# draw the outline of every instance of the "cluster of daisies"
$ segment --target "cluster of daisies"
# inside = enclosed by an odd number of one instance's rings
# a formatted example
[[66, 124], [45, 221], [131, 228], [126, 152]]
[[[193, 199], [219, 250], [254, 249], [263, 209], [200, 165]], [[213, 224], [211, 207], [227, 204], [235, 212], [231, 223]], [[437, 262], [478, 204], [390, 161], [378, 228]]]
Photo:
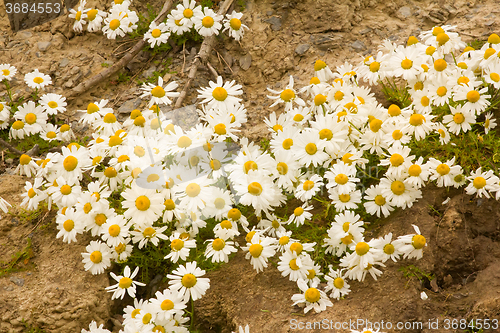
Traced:
[[[225, 16], [219, 15], [210, 8], [197, 5], [195, 0], [183, 0], [178, 6], [169, 13], [165, 22], [158, 23], [154, 21], [151, 23], [148, 31], [144, 36], [144, 40], [148, 41], [152, 48], [167, 42], [171, 34], [181, 35], [194, 29], [202, 36], [206, 37], [219, 34], [221, 32], [228, 31], [229, 36], [239, 41], [244, 33], [244, 30], [249, 28], [240, 21], [243, 14], [235, 11]], [[73, 28], [75, 32], [82, 32], [86, 23], [88, 32], [97, 32], [102, 30], [103, 34], [109, 39], [116, 39], [116, 37], [123, 37], [137, 29], [137, 24], [139, 20], [137, 13], [129, 8], [131, 4], [132, 0], [114, 0], [110, 9], [108, 12], [92, 8], [85, 8], [86, 4], [86, 0], [80, 0], [78, 7], [70, 10], [69, 18], [74, 19]]]
[[[207, 292], [210, 283], [195, 261], [190, 261], [192, 251], [205, 243], [204, 257], [214, 263], [228, 262], [230, 255], [242, 249], [257, 273], [263, 271], [271, 257], [279, 256], [278, 270], [296, 284], [300, 292], [292, 296], [293, 304], [320, 312], [349, 293], [349, 280], [363, 281], [368, 274], [376, 280], [388, 259], [421, 258], [427, 242], [416, 225], [412, 233], [393, 239], [392, 234], [369, 240], [364, 238], [364, 222], [356, 212], [363, 209], [370, 215], [387, 216], [397, 207], [405, 209], [422, 197], [421, 188], [431, 180], [441, 187], [467, 185], [467, 193], [487, 197], [500, 195], [500, 179], [490, 171], [477, 170], [469, 175], [453, 160], [443, 161], [411, 155], [410, 141], [437, 134], [445, 145], [452, 125], [433, 121], [435, 107], [447, 107], [455, 124], [470, 116], [479, 117], [486, 111], [493, 97], [485, 93], [494, 86], [485, 77], [495, 77], [493, 69], [499, 60], [500, 38], [493, 34], [482, 51], [467, 50], [456, 57], [457, 64], [449, 63], [447, 55], [464, 47], [451, 27], [443, 26], [421, 34], [422, 42], [410, 37], [407, 47], [385, 43], [385, 51], [366, 59], [357, 67], [346, 64], [333, 71], [320, 59], [314, 65], [315, 75], [306, 87], [296, 90], [291, 76], [287, 86], [280, 91], [269, 89], [273, 105], [283, 105], [284, 111], [265, 120], [272, 137], [267, 151], [237, 135], [247, 119], [246, 110], [241, 103], [242, 87], [233, 81], [225, 81], [220, 77], [199, 90], [201, 123], [187, 130], [175, 124], [159, 111], [159, 105], [171, 105], [171, 99], [179, 95], [176, 81], [142, 85], [142, 97], [149, 99], [148, 108], [134, 111], [122, 124], [105, 100], [89, 103], [80, 120], [93, 128], [92, 140], [85, 147], [73, 142], [39, 160], [23, 154], [17, 172], [36, 179], [26, 182], [23, 207], [36, 210], [41, 201], [57, 206], [57, 237], [68, 243], [77, 241], [78, 234], [89, 231], [94, 237], [82, 255], [85, 269], [94, 274], [104, 273], [113, 261], [125, 263], [131, 252], [167, 243], [171, 252], [164, 258], [179, 266], [168, 276], [170, 287], [149, 300], [138, 300], [125, 310], [125, 330], [145, 332], [180, 330], [188, 319], [184, 310], [188, 301], [200, 299]], [[373, 83], [388, 77], [400, 77], [407, 82], [412, 104], [402, 109], [395, 105], [385, 108], [377, 102], [370, 90], [356, 84], [360, 78]], [[312, 219], [313, 200], [325, 200], [336, 211], [322, 244], [301, 242], [292, 232]], [[116, 299], [127, 293], [135, 299], [137, 266], [133, 272], [127, 265], [123, 275], [111, 275], [118, 283], [108, 288]], [[362, 192], [359, 174], [366, 169], [370, 156], [385, 172], [379, 183]], [[320, 267], [311, 255], [321, 245], [332, 259], [340, 262], [338, 266]], [[436, 81], [451, 93], [442, 105], [430, 92]], [[238, 207], [249, 206], [258, 218], [253, 226]], [[207, 226], [214, 225], [212, 239], [200, 239], [199, 231]], [[495, 126], [493, 118], [485, 117], [484, 128], [486, 132]], [[286, 203], [290, 210], [285, 217], [274, 211]], [[29, 125], [32, 116], [21, 115], [16, 118]], [[325, 290], [318, 289], [322, 274], [327, 282]], [[241, 247], [234, 239], [244, 235], [245, 244]], [[93, 322], [91, 332], [101, 329]], [[293, 206], [287, 197], [294, 197]]]
[[[64, 113], [67, 105], [65, 96], [53, 93], [44, 93], [36, 102], [28, 101], [17, 107], [15, 111], [5, 102], [0, 102], [0, 130], [7, 129], [10, 125], [9, 137], [16, 139], [24, 139], [25, 137], [37, 134], [44, 140], [49, 142], [56, 141], [69, 142], [75, 138], [75, 136], [69, 124], [56, 125], [54, 120], [56, 115]], [[37, 97], [39, 91], [52, 84], [52, 80], [50, 76], [42, 73], [37, 69], [24, 75], [24, 81], [30, 88], [34, 89]], [[17, 69], [9, 64], [0, 64], [0, 82], [9, 82], [17, 73]]]

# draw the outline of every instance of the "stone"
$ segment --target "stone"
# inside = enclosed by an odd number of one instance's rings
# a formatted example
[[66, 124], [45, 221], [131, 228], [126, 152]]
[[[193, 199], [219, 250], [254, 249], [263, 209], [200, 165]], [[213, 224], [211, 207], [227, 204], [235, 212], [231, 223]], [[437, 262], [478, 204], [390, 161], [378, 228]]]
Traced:
[[271, 24], [271, 28], [273, 31], [277, 31], [281, 29], [282, 21], [281, 23], [281, 18], [280, 18], [276, 16], [273, 16], [263, 21]]
[[404, 6], [400, 8], [399, 9], [396, 14], [396, 15], [399, 19], [404, 20], [408, 18], [412, 15], [410, 7], [406, 6]]
[[38, 42], [37, 45], [38, 49], [43, 52], [47, 51], [47, 49], [53, 44], [50, 42]]
[[356, 52], [360, 52], [364, 50], [366, 50], [366, 48], [365, 44], [361, 41], [359, 40], [357, 40], [351, 44], [351, 46]]
[[166, 83], [172, 78], [172, 74], [168, 73], [167, 73], [163, 76], [163, 80], [165, 84]]
[[69, 79], [71, 80], [69, 80], [66, 82], [65, 82], [63, 86], [66, 88], [72, 88], [74, 84], [73, 80]]
[[252, 58], [250, 54], [248, 54], [239, 58], [239, 64], [241, 68], [242, 69], [246, 71], [247, 70], [250, 68], [252, 62]]
[[149, 69], [143, 72], [142, 75], [143, 78], [147, 78], [152, 77], [154, 72], [157, 70], [157, 66], [153, 65], [149, 68]]
[[359, 31], [359, 33], [363, 35], [368, 33], [372, 31], [372, 29], [370, 28], [366, 28]]
[[13, 291], [14, 289], [14, 287], [10, 285], [3, 287], [4, 290], [9, 291]]
[[69, 63], [69, 59], [67, 58], [63, 58], [59, 63], [59, 67], [62, 68], [66, 67]]
[[301, 44], [296, 47], [295, 52], [296, 53], [300, 55], [302, 55], [306, 53], [309, 50], [310, 46], [309, 44]]
[[4, 161], [8, 164], [11, 164], [15, 161], [11, 158], [8, 158]]
[[27, 30], [21, 30], [23, 31], [19, 31], [16, 35], [16, 38], [21, 39], [27, 39], [32, 37], [33, 35], [31, 31]]
[[142, 101], [142, 99], [141, 98], [137, 98], [134, 100], [129, 100], [123, 103], [118, 110], [118, 113], [122, 114], [125, 113], [129, 113], [133, 110], [138, 108], [140, 105]]
[[11, 276], [9, 280], [15, 284], [21, 287], [24, 285], [24, 279], [14, 276]]

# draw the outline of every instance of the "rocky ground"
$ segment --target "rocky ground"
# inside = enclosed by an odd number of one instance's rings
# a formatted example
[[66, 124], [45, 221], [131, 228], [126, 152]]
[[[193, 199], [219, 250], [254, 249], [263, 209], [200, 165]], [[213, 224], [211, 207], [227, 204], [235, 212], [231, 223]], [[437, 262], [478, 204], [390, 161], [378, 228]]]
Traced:
[[[240, 253], [219, 271], [209, 273], [212, 288], [197, 305], [196, 312], [201, 332], [229, 332], [239, 325], [250, 324], [253, 332], [290, 332], [290, 319], [306, 322], [325, 319], [340, 321], [363, 317], [372, 321], [420, 321], [427, 323], [429, 319], [466, 318], [500, 318], [499, 222], [500, 206], [496, 201], [472, 199], [462, 193], [430, 188], [413, 208], [398, 212], [372, 230], [374, 237], [391, 231], [395, 236], [411, 233], [411, 223], [417, 223], [429, 241], [423, 260], [389, 265], [378, 282], [368, 278], [365, 283], [352, 283], [352, 293], [327, 312], [303, 317], [299, 308], [292, 307], [290, 298], [296, 291], [295, 284], [282, 277], [273, 266], [257, 275]], [[483, 39], [500, 28], [500, 8], [495, 0], [480, 1], [448, 0], [433, 1], [373, 0], [259, 1], [236, 1], [236, 8], [244, 12], [243, 21], [250, 29], [240, 43], [220, 38], [209, 60], [224, 79], [233, 79], [244, 87], [243, 101], [249, 113], [242, 134], [257, 141], [269, 134], [262, 120], [272, 112], [265, 88], [284, 88], [292, 74], [298, 87], [307, 84], [312, 75], [314, 60], [321, 59], [334, 68], [347, 61], [354, 64], [373, 53], [384, 39], [402, 43], [409, 36], [442, 24], [456, 25], [464, 41]], [[0, 221], [0, 261], [8, 261], [15, 253], [24, 250], [30, 237], [32, 251], [23, 271], [0, 278], [0, 332], [21, 332], [25, 330], [23, 319], [50, 332], [78, 332], [93, 319], [117, 331], [119, 326], [114, 317], [115, 308], [103, 289], [109, 282], [106, 276], [92, 276], [84, 271], [80, 254], [89, 240], [81, 238], [77, 244], [66, 245], [57, 238], [53, 212], [28, 222], [17, 217], [25, 179], [11, 175], [16, 161], [1, 159], [0, 196], [12, 203], [14, 215], [4, 215]], [[62, 94], [116, 62], [135, 41], [128, 39], [109, 41], [100, 34], [75, 34], [66, 15], [34, 28], [13, 33], [0, 0], [0, 63], [11, 63], [23, 75], [36, 68], [52, 77], [53, 84], [47, 91]], [[68, 118], [82, 136], [89, 132], [78, 125], [75, 110], [84, 109], [88, 103], [105, 98], [125, 117], [132, 109], [143, 106], [136, 80], [151, 77], [154, 71], [167, 70], [164, 79], [178, 81], [181, 87], [185, 83], [190, 65], [199, 48], [200, 44], [188, 43], [183, 48], [154, 56], [142, 51], [120, 74], [68, 102]], [[207, 70], [201, 67], [185, 104], [196, 103], [196, 88], [207, 84], [212, 78]], [[406, 277], [398, 269], [410, 264], [437, 277], [432, 284], [428, 280]], [[15, 97], [28, 96], [29, 92], [19, 74], [13, 84]], [[163, 1], [137, 1], [133, 4], [138, 12], [146, 13], [146, 2], [159, 11]], [[89, 0], [86, 5], [107, 9], [111, 1]], [[428, 326], [420, 330], [402, 330], [406, 332], [431, 332]], [[429, 295], [427, 302], [420, 299], [421, 290]], [[374, 86], [374, 91], [382, 104], [381, 92]], [[447, 197], [452, 198], [447, 205], [440, 205]], [[0, 87], [0, 98], [7, 93]]]

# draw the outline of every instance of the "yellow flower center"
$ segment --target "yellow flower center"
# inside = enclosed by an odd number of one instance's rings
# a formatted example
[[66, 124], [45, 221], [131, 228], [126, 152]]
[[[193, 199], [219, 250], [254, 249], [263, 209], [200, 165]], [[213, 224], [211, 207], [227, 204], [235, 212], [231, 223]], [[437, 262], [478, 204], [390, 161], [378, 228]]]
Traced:
[[443, 86], [440, 86], [437, 90], [436, 92], [438, 96], [442, 97], [446, 95], [447, 91], [447, 88]]
[[496, 53], [496, 50], [492, 48], [487, 48], [489, 49], [485, 50], [483, 58], [486, 59], [487, 59]]
[[370, 121], [370, 127], [371, 131], [376, 132], [378, 132], [381, 128], [383, 121], [379, 119], [374, 119]]
[[409, 59], [405, 58], [401, 63], [401, 67], [406, 70], [411, 69], [413, 65], [413, 61]]
[[370, 246], [365, 242], [360, 242], [356, 245], [355, 249], [356, 253], [360, 256], [362, 256], [369, 252]]
[[335, 176], [335, 182], [338, 184], [343, 185], [347, 183], [348, 181], [348, 176], [344, 174], [339, 174]]
[[283, 140], [282, 146], [285, 150], [289, 150], [293, 144], [293, 140], [290, 138], [286, 138], [288, 139]]
[[289, 240], [289, 237], [287, 236], [284, 236], [280, 237], [279, 241], [279, 245], [283, 246], [287, 244], [288, 244]]
[[339, 90], [340, 91], [336, 91], [334, 95], [334, 99], [337, 101], [341, 101], [343, 99], [344, 95], [344, 93], [343, 92]]
[[305, 147], [305, 151], [310, 155], [314, 155], [317, 151], [317, 148], [316, 144], [312, 143], [308, 143]]
[[90, 255], [90, 259], [93, 263], [97, 264], [101, 262], [102, 260], [102, 253], [99, 251], [93, 251]]
[[420, 166], [416, 164], [414, 164], [409, 167], [408, 172], [409, 175], [415, 177], [419, 176], [422, 170]]
[[181, 148], [185, 148], [189, 147], [192, 143], [192, 141], [189, 137], [185, 136], [181, 136], [178, 140], [177, 145]]
[[193, 16], [193, 12], [192, 9], [188, 8], [186, 8], [185, 10], [184, 8], [183, 15], [184, 17], [189, 19], [190, 18]]
[[225, 200], [221, 198], [216, 198], [214, 201], [214, 205], [216, 209], [220, 209], [219, 210], [224, 208], [225, 206]]
[[298, 270], [301, 268], [297, 265], [296, 260], [297, 259], [292, 259], [291, 261], [290, 259], [289, 266], [292, 270]]
[[380, 68], [380, 63], [375, 61], [373, 62], [369, 65], [369, 70], [372, 72], [378, 72]]
[[109, 167], [105, 169], [104, 174], [105, 176], [109, 178], [113, 178], [117, 176], [117, 172], [115, 168], [113, 167]]
[[214, 132], [219, 135], [225, 135], [227, 133], [225, 124], [221, 123], [214, 126]]
[[33, 80], [34, 83], [39, 84], [43, 83], [44, 81], [45, 80], [41, 77], [35, 77]]
[[326, 101], [326, 96], [321, 94], [319, 94], [315, 96], [314, 101], [315, 105], [318, 106], [319, 106], [325, 103]]
[[66, 171], [70, 172], [76, 169], [76, 168], [78, 164], [78, 160], [76, 157], [72, 156], [68, 156], [64, 159], [63, 164], [63, 166]]
[[3, 69], [2, 72], [3, 75], [6, 76], [10, 75], [10, 71], [7, 69]]
[[96, 215], [94, 221], [95, 219], [95, 224], [99, 225], [97, 226], [102, 226], [106, 221], [107, 219], [105, 214], [104, 214], [101, 213]]
[[146, 238], [150, 238], [149, 239], [154, 237], [156, 233], [156, 231], [155, 229], [151, 227], [147, 227], [143, 232], [143, 236]]
[[241, 218], [241, 214], [240, 210], [236, 208], [232, 208], [228, 213], [228, 218], [229, 218], [235, 221], [240, 219]]
[[149, 324], [152, 318], [152, 314], [151, 313], [147, 313], [143, 316], [142, 321], [142, 323], [145, 325]]
[[30, 125], [35, 123], [37, 119], [37, 116], [33, 113], [27, 113], [25, 117], [25, 119], [26, 123], [30, 124]]
[[162, 33], [160, 29], [153, 29], [151, 33], [152, 37], [154, 38], [158, 38], [160, 37]]
[[126, 249], [126, 245], [123, 243], [118, 243], [120, 244], [114, 247], [114, 248], [117, 254], [119, 254], [123, 253]]
[[486, 186], [486, 181], [484, 177], [479, 176], [473, 179], [473, 185], [476, 189], [480, 189]]
[[314, 65], [314, 69], [315, 71], [319, 71], [327, 66], [325, 62], [321, 60], [316, 60], [315, 64]]
[[112, 19], [114, 20], [111, 20], [109, 24], [109, 28], [112, 30], [116, 30], [120, 25], [120, 20], [116, 19]]
[[89, 103], [87, 107], [87, 114], [92, 114], [99, 111], [99, 107], [95, 104], [93, 103]]
[[36, 194], [36, 193], [33, 188], [30, 188], [28, 191], [28, 196], [29, 198], [33, 198]]
[[149, 209], [150, 205], [150, 201], [148, 197], [144, 195], [140, 195], [135, 201], [135, 205], [137, 209], [141, 211], [145, 211]]
[[207, 28], [211, 28], [214, 24], [214, 20], [213, 18], [209, 16], [205, 16], [202, 20], [202, 23], [203, 27]]
[[98, 12], [98, 10], [94, 9], [92, 9], [87, 12], [87, 17], [89, 21], [93, 21], [96, 17]]
[[437, 166], [436, 171], [441, 175], [447, 175], [450, 171], [450, 167], [446, 164], [441, 164]]
[[469, 91], [466, 96], [467, 96], [467, 100], [472, 103], [476, 103], [480, 98], [480, 95], [478, 91], [472, 90], [473, 91]]
[[227, 90], [222, 87], [215, 87], [212, 93], [213, 98], [218, 101], [225, 101], [228, 95]]
[[404, 160], [403, 156], [399, 154], [395, 153], [390, 158], [390, 162], [392, 166], [397, 167], [403, 164]]
[[499, 82], [500, 80], [500, 75], [496, 73], [490, 73], [490, 75], [489, 75], [491, 80], [495, 82]]
[[315, 288], [309, 288], [305, 293], [305, 298], [307, 302], [311, 303], [315, 303], [319, 301], [321, 296], [319, 290]]
[[257, 182], [253, 182], [248, 185], [248, 192], [253, 195], [258, 196], [262, 193], [263, 189], [261, 185]]
[[223, 239], [219, 238], [218, 238], [214, 240], [212, 244], [212, 248], [216, 251], [220, 251], [225, 247], [225, 243]]
[[33, 159], [28, 155], [25, 154], [21, 155], [21, 156], [19, 161], [21, 165], [25, 165], [29, 164], [29, 162]]
[[464, 122], [465, 120], [465, 118], [463, 114], [461, 113], [456, 113], [453, 118], [454, 122], [458, 124], [460, 124]]
[[131, 316], [134, 320], [139, 313], [140, 313], [140, 309], [134, 309], [131, 314]]
[[176, 20], [174, 21], [177, 26], [182, 26], [181, 22], [180, 24], [181, 19]]
[[447, 67], [447, 62], [443, 59], [437, 59], [434, 63], [434, 69], [437, 71], [442, 71], [446, 69]]
[[254, 258], [258, 258], [261, 254], [263, 250], [263, 246], [259, 244], [252, 244], [249, 249], [249, 252]]
[[303, 189], [306, 191], [308, 191], [314, 188], [314, 182], [310, 180], [306, 180], [303, 185]]
[[392, 138], [395, 140], [400, 140], [402, 138], [403, 134], [400, 130], [394, 130], [392, 134]]
[[304, 209], [302, 207], [298, 207], [294, 209], [294, 215], [296, 216], [300, 216], [304, 213]]
[[315, 77], [312, 77], [309, 83], [309, 84], [313, 84], [316, 85], [320, 83], [320, 82], [319, 78]]
[[399, 181], [393, 181], [391, 185], [391, 190], [394, 194], [398, 195], [402, 195], [405, 191], [405, 186], [403, 182]]
[[215, 171], [219, 170], [221, 167], [221, 163], [220, 161], [216, 159], [212, 159], [210, 162], [210, 167]]
[[16, 130], [20, 130], [20, 129], [24, 128], [24, 123], [22, 121], [18, 120], [13, 123], [12, 128]]
[[439, 46], [443, 46], [446, 42], [448, 42], [450, 38], [449, 37], [446, 33], [440, 33], [436, 36], [436, 40], [439, 44]]
[[283, 162], [279, 162], [277, 165], [277, 170], [280, 175], [286, 175], [288, 172], [288, 168], [287, 164]]
[[298, 256], [303, 251], [303, 247], [301, 243], [295, 242], [291, 244], [290, 249], [291, 252], [295, 252]]
[[62, 187], [61, 185], [60, 192], [64, 195], [69, 195], [72, 191], [72, 190], [71, 186], [67, 185], [63, 185]]
[[425, 245], [426, 244], [426, 240], [424, 236], [418, 234], [412, 237], [412, 244], [414, 248], [418, 250], [418, 249], [422, 249]]
[[201, 192], [201, 188], [198, 184], [194, 183], [190, 183], [186, 188], [186, 194], [190, 197], [196, 197]]
[[126, 289], [131, 287], [133, 280], [127, 277], [124, 277], [120, 279], [119, 283], [119, 287], [123, 289]]
[[179, 251], [183, 249], [184, 247], [184, 241], [183, 241], [179, 239], [174, 239], [171, 244], [171, 249], [175, 251]]
[[340, 289], [342, 289], [344, 285], [344, 280], [342, 278], [338, 277], [334, 279], [333, 283], [335, 288]]
[[85, 214], [88, 214], [92, 209], [92, 205], [89, 203], [85, 203], [84, 207], [83, 205], [83, 210]]
[[231, 221], [227, 220], [223, 220], [220, 224], [221, 228], [226, 229], [230, 229], [232, 228], [232, 224]]
[[418, 126], [422, 125], [425, 120], [424, 116], [420, 114], [412, 114], [410, 117], [409, 123], [413, 126]]
[[314, 269], [310, 269], [308, 270], [307, 279], [311, 279], [309, 280], [313, 279], [316, 275], [316, 271]]
[[339, 194], [339, 200], [344, 203], [349, 202], [350, 200], [350, 195], [348, 194]]
[[173, 302], [170, 300], [167, 299], [163, 301], [162, 302], [160, 306], [163, 311], [166, 311], [174, 309], [174, 302]]
[[382, 206], [386, 204], [386, 199], [381, 195], [376, 195], [374, 199], [374, 201], [377, 205]]
[[333, 137], [333, 132], [329, 129], [325, 129], [327, 128], [320, 130], [319, 133], [320, 139], [326, 139], [328, 141], [332, 139]]
[[152, 96], [157, 98], [161, 98], [165, 96], [165, 90], [160, 86], [155, 86], [151, 91]]
[[244, 168], [245, 174], [249, 174], [247, 173], [251, 170], [256, 170], [258, 169], [258, 165], [253, 161], [248, 161], [244, 163]]
[[109, 233], [111, 237], [117, 237], [120, 233], [121, 229], [119, 225], [115, 224], [109, 227], [108, 232]]
[[68, 232], [72, 231], [74, 227], [74, 221], [70, 219], [66, 220], [63, 224], [63, 228]]
[[106, 123], [114, 123], [116, 122], [116, 118], [114, 114], [112, 113], [108, 113], [104, 116], [103, 121]]
[[432, 33], [435, 36], [439, 35], [440, 33], [444, 33], [444, 29], [440, 28], [442, 27], [437, 26], [433, 28]]
[[241, 27], [241, 22], [240, 20], [236, 18], [232, 18], [229, 23], [231, 28], [234, 30], [239, 30]]
[[278, 220], [273, 220], [272, 222], [272, 226], [274, 229], [278, 229], [281, 225]]
[[393, 104], [389, 106], [388, 110], [388, 114], [393, 117], [397, 116], [401, 114], [401, 110], [397, 105]]
[[293, 90], [291, 89], [284, 89], [280, 94], [280, 98], [285, 102], [289, 102], [295, 98], [295, 94]]

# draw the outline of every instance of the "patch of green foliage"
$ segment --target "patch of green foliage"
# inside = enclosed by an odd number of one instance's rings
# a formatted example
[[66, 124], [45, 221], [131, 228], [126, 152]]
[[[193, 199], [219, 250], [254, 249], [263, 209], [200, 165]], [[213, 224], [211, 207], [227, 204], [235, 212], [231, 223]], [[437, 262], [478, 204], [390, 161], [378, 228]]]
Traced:
[[33, 252], [32, 247], [31, 238], [28, 237], [26, 238], [27, 244], [21, 251], [16, 252], [8, 262], [0, 261], [0, 277], [16, 272], [26, 270], [30, 260], [33, 256]]
[[37, 326], [32, 326], [34, 325], [27, 323], [23, 318], [22, 323], [25, 328], [25, 333], [46, 333], [46, 331], [42, 329]]
[[407, 286], [413, 278], [415, 278], [421, 282], [423, 283], [428, 282], [434, 279], [435, 275], [428, 273], [413, 265], [407, 265], [409, 266], [404, 266], [399, 268], [398, 271], [402, 272], [404, 276], [408, 279]]
[[141, 85], [145, 83], [152, 83], [156, 84], [158, 82], [158, 78], [163, 76], [168, 73], [170, 73], [175, 74], [176, 72], [170, 70], [170, 67], [172, 60], [173, 59], [170, 57], [163, 59], [159, 64], [158, 68], [162, 68], [159, 70], [157, 70], [153, 72], [151, 76], [144, 79], [137, 79], [136, 84]]

